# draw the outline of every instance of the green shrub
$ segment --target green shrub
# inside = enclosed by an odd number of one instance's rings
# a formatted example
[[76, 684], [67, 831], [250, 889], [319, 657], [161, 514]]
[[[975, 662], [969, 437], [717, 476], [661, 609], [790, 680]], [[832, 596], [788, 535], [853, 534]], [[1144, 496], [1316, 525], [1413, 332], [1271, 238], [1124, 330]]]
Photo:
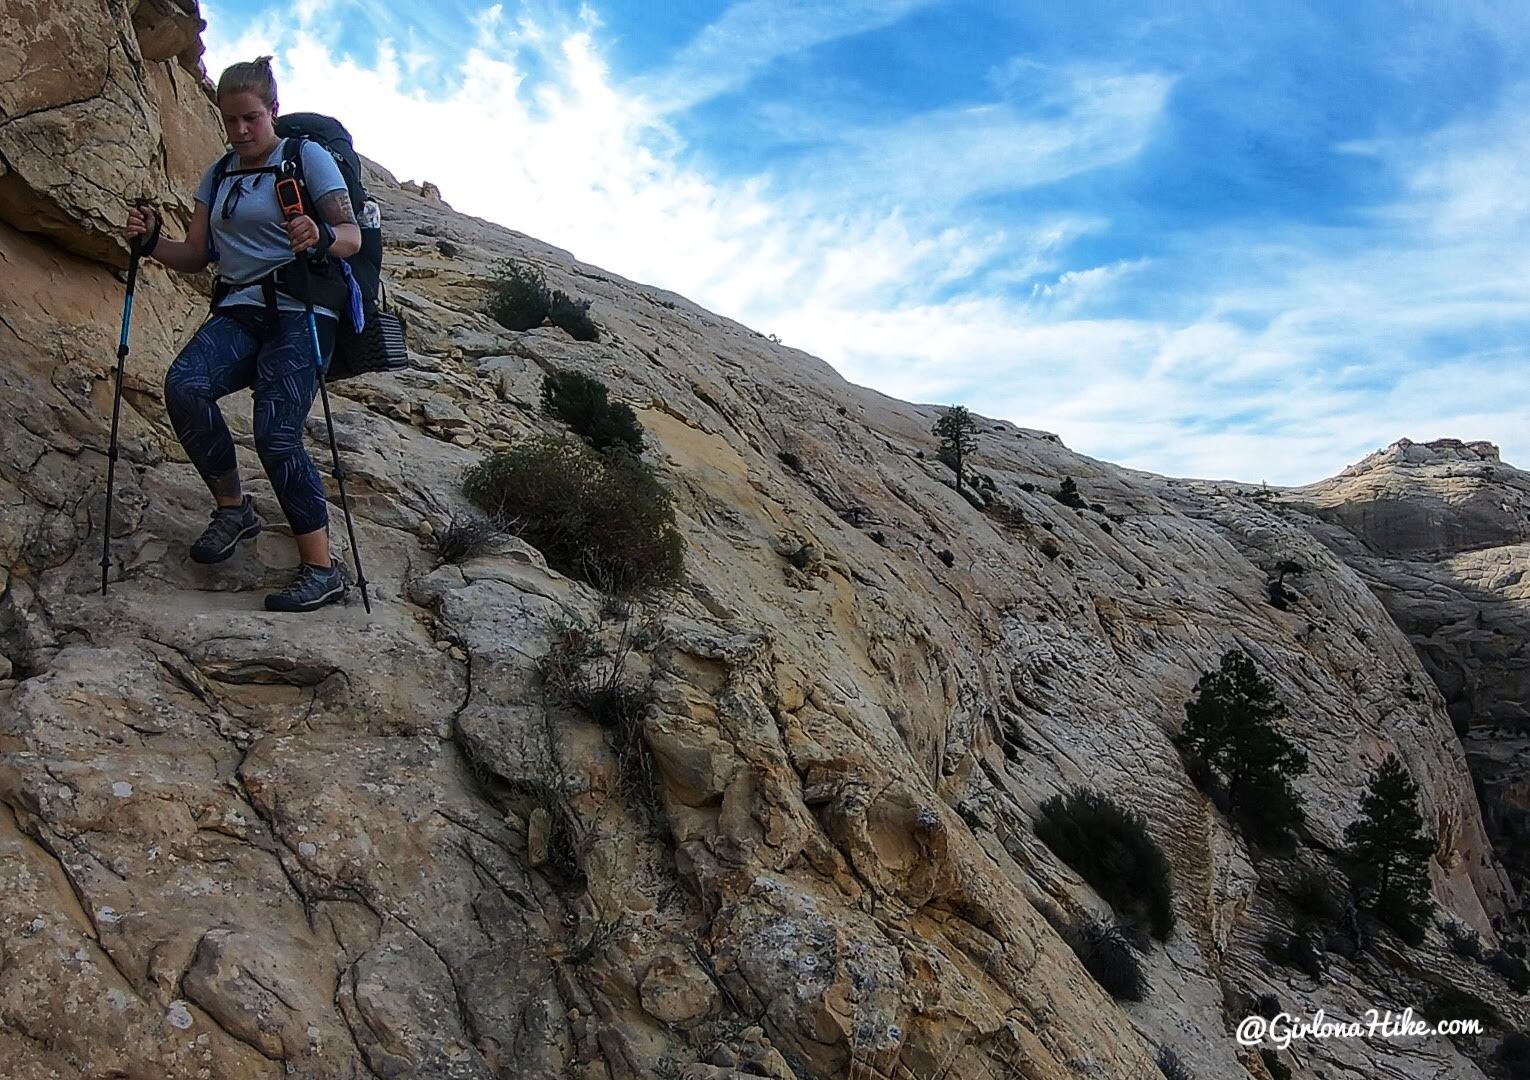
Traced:
[[1036, 834], [1056, 855], [1078, 872], [1125, 919], [1146, 924], [1153, 935], [1164, 941], [1173, 929], [1172, 888], [1168, 862], [1139, 815], [1121, 808], [1104, 796], [1077, 788], [1067, 796], [1055, 796], [1041, 805]]
[[490, 317], [507, 329], [521, 331], [537, 328], [549, 319], [579, 341], [598, 341], [599, 330], [589, 316], [590, 301], [574, 299], [561, 291], [550, 291], [543, 271], [533, 266], [513, 260], [503, 260], [495, 265], [496, 280], [492, 283], [489, 310]]
[[1503, 1037], [1495, 1056], [1506, 1077], [1510, 1080], [1530, 1080], [1530, 1036], [1522, 1032], [1515, 1032]]
[[1064, 476], [1057, 491], [1051, 493], [1055, 499], [1064, 505], [1076, 509], [1084, 509], [1086, 504], [1073, 478]]
[[1487, 966], [1506, 980], [1515, 991], [1522, 994], [1530, 992], [1530, 968], [1523, 959], [1514, 956], [1502, 949], [1496, 949], [1486, 959]]
[[570, 779], [564, 767], [550, 713], [544, 709], [538, 740], [528, 747], [528, 774], [511, 780], [508, 786], [519, 810], [526, 816], [529, 842], [531, 825], [538, 810], [547, 816], [546, 861], [540, 867], [555, 880], [567, 884], [576, 884], [585, 882], [582, 859], [590, 834], [569, 800]]
[[503, 260], [495, 265], [497, 278], [493, 285], [488, 313], [502, 326], [513, 331], [522, 331], [541, 326], [550, 311], [552, 301], [543, 272], [535, 267], [512, 260]]
[[822, 554], [815, 544], [803, 543], [788, 556], [788, 561], [797, 569], [801, 571], [807, 571], [822, 561]]
[[1308, 934], [1300, 932], [1292, 933], [1277, 931], [1266, 938], [1264, 944], [1265, 953], [1273, 962], [1299, 970], [1316, 980], [1322, 976], [1322, 959], [1319, 951]]
[[1314, 868], [1306, 868], [1299, 872], [1288, 892], [1289, 899], [1298, 912], [1308, 918], [1319, 922], [1330, 923], [1336, 922], [1344, 913], [1344, 899], [1326, 874]]
[[543, 380], [541, 388], [541, 404], [545, 411], [560, 418], [598, 450], [613, 446], [622, 446], [634, 454], [641, 454], [643, 447], [643, 430], [632, 409], [621, 402], [614, 405], [609, 402], [608, 389], [600, 380], [576, 371], [559, 369], [548, 373]]
[[1127, 934], [1120, 927], [1106, 926], [1090, 921], [1083, 924], [1071, 935], [1070, 946], [1096, 982], [1117, 1000], [1142, 1001], [1146, 994], [1146, 981], [1138, 956], [1129, 943]]
[[637, 682], [628, 676], [628, 657], [653, 647], [662, 638], [662, 627], [654, 620], [638, 620], [629, 604], [616, 616], [621, 627], [613, 649], [600, 642], [597, 628], [577, 623], [555, 623], [552, 647], [539, 665], [549, 697], [582, 710], [606, 731], [607, 739], [616, 757], [618, 779], [617, 790], [632, 806], [643, 809], [657, 831], [666, 831], [667, 824], [660, 794], [658, 769], [645, 735], [646, 717], [654, 701], [653, 677]]
[[590, 300], [576, 300], [561, 291], [555, 291], [551, 296], [548, 314], [554, 324], [566, 331], [576, 340], [590, 342], [599, 341], [599, 331], [588, 313], [591, 304]]
[[617, 447], [601, 453], [578, 441], [560, 437], [541, 437], [491, 455], [468, 471], [463, 488], [470, 499], [543, 553], [550, 566], [611, 593], [626, 595], [679, 582], [683, 571], [683, 541], [675, 525], [671, 494], [646, 463]]
[[1503, 1018], [1496, 1008], [1476, 995], [1450, 986], [1439, 990], [1420, 1011], [1429, 1019], [1437, 1023], [1442, 1021], [1459, 1019], [1480, 1021], [1485, 1028], [1503, 1028]]

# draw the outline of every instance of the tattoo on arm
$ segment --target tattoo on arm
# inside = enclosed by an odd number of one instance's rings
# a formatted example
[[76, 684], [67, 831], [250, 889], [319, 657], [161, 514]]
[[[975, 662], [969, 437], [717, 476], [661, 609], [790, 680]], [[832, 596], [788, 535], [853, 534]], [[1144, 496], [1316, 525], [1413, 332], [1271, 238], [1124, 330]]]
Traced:
[[339, 190], [323, 197], [319, 202], [317, 208], [322, 219], [331, 226], [347, 224], [357, 224], [349, 195], [345, 190]]

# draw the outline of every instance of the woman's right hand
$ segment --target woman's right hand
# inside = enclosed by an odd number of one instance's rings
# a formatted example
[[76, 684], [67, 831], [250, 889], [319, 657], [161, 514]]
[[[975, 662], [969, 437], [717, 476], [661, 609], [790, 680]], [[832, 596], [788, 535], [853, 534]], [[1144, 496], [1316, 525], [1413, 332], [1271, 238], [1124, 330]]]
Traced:
[[128, 215], [127, 222], [123, 230], [123, 236], [130, 242], [138, 238], [148, 235], [154, 230], [157, 215], [151, 208], [139, 205], [130, 209]]

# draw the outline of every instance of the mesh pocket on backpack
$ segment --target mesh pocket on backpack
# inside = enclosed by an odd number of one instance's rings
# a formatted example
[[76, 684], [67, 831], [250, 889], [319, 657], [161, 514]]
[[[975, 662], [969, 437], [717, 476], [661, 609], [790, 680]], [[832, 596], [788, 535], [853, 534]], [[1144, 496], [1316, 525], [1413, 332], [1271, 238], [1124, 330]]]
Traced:
[[332, 381], [370, 373], [402, 370], [409, 366], [403, 321], [395, 314], [378, 310], [375, 306], [369, 306], [366, 315], [366, 325], [360, 333], [355, 332], [346, 320], [341, 320], [333, 358], [327, 378]]

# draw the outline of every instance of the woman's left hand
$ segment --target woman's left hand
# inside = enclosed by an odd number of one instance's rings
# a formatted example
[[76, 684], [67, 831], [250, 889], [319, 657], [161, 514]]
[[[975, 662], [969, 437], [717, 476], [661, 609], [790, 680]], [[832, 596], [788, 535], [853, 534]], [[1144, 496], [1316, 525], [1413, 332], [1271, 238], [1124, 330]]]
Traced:
[[288, 219], [285, 223], [291, 249], [296, 255], [319, 245], [320, 233], [315, 221], [305, 214], [298, 214]]

